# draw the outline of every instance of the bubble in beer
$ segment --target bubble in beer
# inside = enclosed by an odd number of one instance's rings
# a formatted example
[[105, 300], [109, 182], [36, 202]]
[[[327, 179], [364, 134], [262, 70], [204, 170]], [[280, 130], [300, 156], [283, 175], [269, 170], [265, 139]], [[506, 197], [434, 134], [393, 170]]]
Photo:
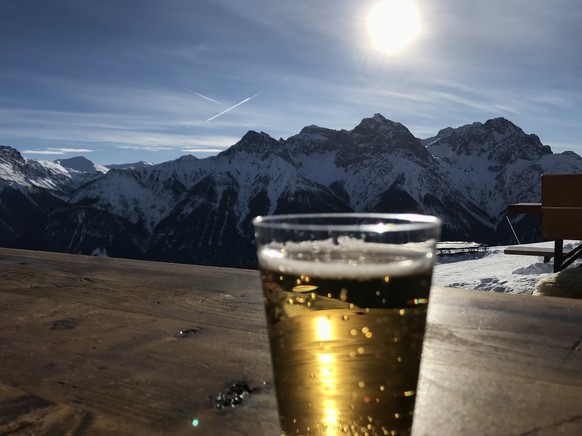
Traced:
[[348, 292], [347, 289], [343, 288], [340, 291], [340, 300], [342, 301], [346, 301], [347, 299]]

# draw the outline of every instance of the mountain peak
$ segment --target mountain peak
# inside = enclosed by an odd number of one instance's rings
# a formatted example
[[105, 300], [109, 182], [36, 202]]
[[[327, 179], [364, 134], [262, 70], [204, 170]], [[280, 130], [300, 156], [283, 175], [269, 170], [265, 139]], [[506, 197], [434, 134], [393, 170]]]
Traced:
[[238, 142], [268, 142], [277, 141], [265, 132], [257, 132], [253, 130], [249, 130], [241, 139], [242, 140]]
[[551, 148], [542, 144], [538, 136], [533, 134], [526, 134], [523, 130], [507, 119], [501, 117], [488, 120], [484, 123], [477, 122], [459, 127], [442, 129], [437, 136], [429, 140], [428, 150], [434, 155], [456, 160], [458, 156], [484, 156], [490, 165], [506, 165], [521, 159], [529, 161], [536, 160], [545, 155], [552, 154]]
[[373, 156], [385, 153], [398, 153], [403, 154], [418, 161], [429, 162], [430, 156], [426, 149], [422, 144], [405, 126], [400, 123], [389, 120], [380, 114], [376, 114], [370, 118], [364, 118], [349, 134], [351, 143], [354, 144], [353, 150], [348, 150], [344, 147], [338, 155], [338, 161], [343, 166], [351, 162]]
[[407, 128], [400, 123], [392, 121], [386, 118], [382, 114], [376, 113], [373, 117], [367, 118], [362, 119], [359, 125], [354, 128], [354, 133], [358, 133], [367, 134], [371, 132], [384, 132], [389, 131], [402, 133], [403, 131], [410, 133]]
[[106, 167], [96, 164], [90, 160], [82, 156], [77, 156], [71, 158], [55, 160], [54, 162], [58, 164], [67, 169], [82, 172], [99, 172], [104, 173], [108, 171]]
[[365, 118], [355, 127], [351, 133], [354, 137], [354, 141], [363, 145], [372, 144], [379, 146], [384, 150], [389, 150], [414, 148], [418, 146], [422, 146], [419, 140], [413, 136], [411, 132], [406, 127], [400, 123], [389, 120], [380, 114], [376, 114], [370, 118]]
[[198, 158], [190, 154], [186, 154], [176, 159], [175, 162], [188, 162], [200, 160]]
[[488, 119], [483, 125], [484, 128], [493, 130], [499, 133], [503, 134], [514, 133], [521, 134], [525, 134], [522, 129], [510, 121], [503, 117], [497, 117], [499, 118]]
[[265, 132], [258, 132], [250, 130], [235, 144], [218, 155], [221, 156], [233, 156], [238, 153], [256, 153], [265, 155], [266, 154], [272, 153], [276, 154], [281, 145], [281, 142], [273, 138]]
[[9, 146], [0, 145], [0, 159], [6, 161], [16, 161], [22, 163], [26, 162], [24, 158], [19, 151]]
[[310, 140], [317, 139], [326, 138], [330, 134], [336, 133], [335, 130], [315, 125], [312, 124], [301, 129], [300, 133], [291, 137], [291, 138], [312, 139]]

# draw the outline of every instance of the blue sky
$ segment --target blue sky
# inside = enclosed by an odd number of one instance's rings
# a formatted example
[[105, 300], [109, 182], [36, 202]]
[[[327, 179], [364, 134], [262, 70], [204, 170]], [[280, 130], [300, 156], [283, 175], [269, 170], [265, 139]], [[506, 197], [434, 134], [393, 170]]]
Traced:
[[[382, 54], [371, 45], [366, 26], [367, 13], [379, 0], [50, 0], [0, 0], [0, 144], [14, 146], [28, 158], [52, 160], [81, 155], [101, 164], [139, 161], [162, 162], [190, 153], [203, 158], [236, 143], [248, 130], [263, 131], [276, 138], [287, 138], [310, 124], [337, 129], [351, 129], [363, 119], [377, 113], [407, 126], [418, 138], [433, 136], [442, 128], [458, 126], [499, 116], [508, 118], [528, 133], [535, 133], [556, 152], [572, 150], [582, 155], [582, 2], [578, 0], [416, 0], [423, 31], [405, 50], [395, 54]], [[245, 100], [231, 111], [216, 115]]]

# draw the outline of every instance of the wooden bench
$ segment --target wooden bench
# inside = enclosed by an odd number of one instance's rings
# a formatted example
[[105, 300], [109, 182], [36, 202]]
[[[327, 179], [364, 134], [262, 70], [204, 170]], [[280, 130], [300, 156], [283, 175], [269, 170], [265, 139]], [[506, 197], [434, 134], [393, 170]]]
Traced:
[[554, 272], [560, 271], [568, 266], [582, 254], [582, 244], [568, 251], [564, 251], [563, 241], [567, 239], [578, 240], [582, 239], [582, 174], [544, 174], [541, 179], [542, 195], [542, 203], [524, 203], [509, 205], [508, 213], [536, 213], [541, 214], [541, 221], [542, 239], [547, 240], [554, 240], [554, 248], [528, 246], [524, 245], [507, 247], [503, 252], [507, 254], [532, 255], [544, 257], [544, 261], [549, 261], [553, 256], [554, 260]]
[[554, 248], [550, 247], [541, 247], [535, 243], [533, 244], [525, 244], [519, 245], [509, 246], [504, 249], [504, 254], [517, 255], [522, 255], [542, 257], [544, 258], [544, 263], [549, 262], [554, 256]]

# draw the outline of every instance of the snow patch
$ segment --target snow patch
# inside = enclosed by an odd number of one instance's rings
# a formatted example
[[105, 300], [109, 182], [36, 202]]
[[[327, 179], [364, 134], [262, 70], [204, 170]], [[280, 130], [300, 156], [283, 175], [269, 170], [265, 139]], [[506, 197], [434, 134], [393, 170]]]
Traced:
[[[540, 279], [552, 274], [553, 268], [553, 262], [545, 263], [540, 261], [532, 263], [532, 256], [508, 255], [503, 253], [505, 246], [488, 247], [485, 253], [480, 255], [472, 254], [438, 255], [433, 276], [433, 285], [443, 287], [463, 288], [484, 291], [531, 295]], [[566, 241], [565, 246], [576, 246], [581, 241]], [[553, 247], [553, 241], [537, 244], [543, 247]], [[571, 268], [582, 264], [582, 260], [577, 260]]]

